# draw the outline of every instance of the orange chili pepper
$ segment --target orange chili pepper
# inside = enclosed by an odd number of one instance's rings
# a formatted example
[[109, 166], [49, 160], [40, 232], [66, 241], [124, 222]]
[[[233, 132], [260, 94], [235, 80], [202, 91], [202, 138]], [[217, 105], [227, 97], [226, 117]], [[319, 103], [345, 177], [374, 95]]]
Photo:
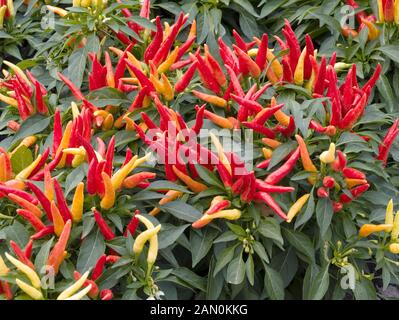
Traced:
[[77, 222], [81, 221], [83, 213], [84, 197], [84, 184], [85, 183], [81, 182], [76, 187], [72, 203], [71, 209], [71, 213], [73, 221], [73, 222]]
[[173, 165], [172, 167], [174, 172], [178, 178], [186, 184], [189, 189], [196, 193], [199, 193], [207, 189], [208, 188], [206, 185], [196, 181], [176, 168], [177, 167]]

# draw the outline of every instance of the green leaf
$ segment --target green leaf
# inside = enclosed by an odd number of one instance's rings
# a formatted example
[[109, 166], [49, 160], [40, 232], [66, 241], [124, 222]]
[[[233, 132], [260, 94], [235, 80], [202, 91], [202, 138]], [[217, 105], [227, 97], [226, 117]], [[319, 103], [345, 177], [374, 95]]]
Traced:
[[272, 268], [266, 265], [265, 266], [265, 288], [270, 298], [274, 300], [283, 300], [284, 298], [284, 286], [283, 281], [279, 273]]
[[146, 189], [146, 190], [151, 191], [156, 190], [154, 191], [165, 190], [173, 190], [180, 191], [184, 193], [192, 193], [185, 187], [174, 183], [169, 181], [163, 180], [159, 180], [151, 183]]
[[192, 259], [192, 267], [195, 267], [207, 254], [211, 248], [213, 241], [218, 234], [218, 230], [207, 228], [202, 231], [192, 230], [190, 234], [190, 239]]
[[288, 142], [281, 145], [273, 151], [273, 154], [270, 163], [268, 167], [268, 170], [270, 170], [291, 153], [297, 146], [296, 142], [290, 141], [292, 142]]
[[308, 258], [311, 263], [315, 260], [315, 252], [313, 244], [309, 237], [305, 234], [301, 232], [292, 230], [285, 228], [283, 228], [283, 233], [285, 237], [292, 246], [298, 251], [303, 254]]
[[316, 217], [320, 230], [320, 235], [323, 239], [330, 225], [333, 215], [333, 209], [331, 201], [329, 198], [323, 198], [318, 200], [316, 208]]
[[12, 171], [16, 174], [23, 170], [25, 168], [33, 162], [33, 157], [32, 153], [30, 149], [23, 145], [17, 149], [15, 153], [13, 153], [10, 159], [11, 161]]
[[252, 287], [254, 284], [255, 272], [254, 261], [252, 255], [249, 255], [247, 260], [245, 264], [246, 268], [246, 272], [247, 278], [249, 282], [251, 285]]
[[280, 226], [276, 219], [271, 217], [264, 217], [266, 218], [262, 219], [260, 224], [257, 230], [262, 235], [267, 238], [272, 239], [279, 243], [279, 244], [283, 245], [284, 241], [282, 237], [281, 232]]
[[241, 284], [244, 280], [246, 270], [244, 261], [242, 257], [242, 253], [241, 253], [229, 263], [227, 270], [227, 273], [226, 278], [227, 282], [236, 285]]
[[4, 228], [3, 231], [5, 233], [7, 241], [11, 240], [15, 242], [22, 248], [26, 245], [29, 240], [29, 234], [27, 230], [24, 225], [23, 225], [17, 221], [16, 220], [13, 224]]
[[215, 265], [214, 270], [213, 277], [214, 277], [229, 263], [230, 263], [234, 256], [235, 249], [236, 249], [238, 245], [237, 244], [232, 246], [231, 246], [224, 249], [217, 255], [217, 261]]
[[201, 212], [192, 206], [186, 203], [179, 200], [177, 200], [165, 204], [160, 206], [160, 209], [167, 212], [171, 214], [177, 218], [191, 223], [201, 218], [202, 216]]
[[98, 228], [95, 232], [93, 232], [87, 237], [83, 240], [81, 244], [76, 266], [77, 271], [83, 273], [91, 269], [95, 264], [99, 258], [105, 251], [105, 244], [103, 236]]
[[206, 291], [206, 280], [198, 275], [187, 268], [183, 267], [178, 267], [180, 268], [177, 268], [172, 272], [175, 276], [188, 283], [191, 287], [195, 288], [204, 292]]
[[311, 282], [310, 288], [309, 290], [307, 299], [314, 300], [321, 300], [327, 292], [329, 284], [329, 264], [327, 264], [322, 268], [321, 268], [316, 277]]
[[44, 267], [46, 266], [48, 257], [53, 243], [54, 242], [54, 238], [52, 238], [43, 244], [42, 243], [40, 249], [36, 256], [34, 263], [36, 270], [38, 270], [39, 273], [42, 273]]
[[74, 169], [69, 173], [66, 179], [64, 189], [65, 187], [65, 196], [67, 196], [71, 191], [75, 189], [78, 184], [85, 178], [87, 170], [87, 164], [85, 163]]
[[399, 63], [399, 45], [386, 45], [378, 48], [376, 49], [378, 50], [385, 54], [387, 56], [392, 60], [398, 63]]
[[360, 280], [361, 281], [357, 281], [356, 280], [354, 293], [356, 300], [376, 300], [377, 298], [376, 291], [372, 281], [369, 280], [362, 277]]
[[42, 116], [42, 115], [37, 114], [30, 117], [23, 122], [22, 123], [20, 128], [18, 132], [15, 134], [13, 139], [11, 143], [12, 144], [26, 137], [33, 135], [37, 133], [42, 132], [49, 126], [50, 122], [50, 118]]
[[173, 226], [172, 224], [162, 223], [162, 228], [158, 236], [159, 249], [163, 249], [175, 243], [177, 240], [182, 234], [187, 227], [191, 225], [187, 224], [179, 226]]

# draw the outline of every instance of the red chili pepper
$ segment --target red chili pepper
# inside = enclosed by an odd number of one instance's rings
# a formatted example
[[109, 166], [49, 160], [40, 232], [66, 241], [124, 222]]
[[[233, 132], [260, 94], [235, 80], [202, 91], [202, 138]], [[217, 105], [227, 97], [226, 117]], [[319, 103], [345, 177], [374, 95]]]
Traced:
[[56, 108], [54, 116], [54, 122], [53, 137], [53, 141], [52, 152], [53, 158], [56, 153], [59, 147], [62, 137], [62, 127], [61, 116], [59, 108]]
[[295, 121], [294, 117], [291, 114], [290, 118], [289, 123], [287, 127], [285, 127], [279, 124], [274, 128], [274, 130], [281, 133], [285, 136], [287, 137], [291, 136], [294, 132], [296, 128]]
[[[49, 171], [51, 171], [55, 169], [58, 164], [61, 160], [64, 154], [62, 153], [64, 152], [59, 152], [53, 160], [47, 164], [47, 167]], [[42, 169], [35, 175], [30, 178], [30, 180], [37, 181], [42, 181], [44, 177], [44, 173], [45, 171], [46, 170]]]
[[317, 196], [320, 198], [328, 198], [329, 196], [329, 192], [323, 187], [319, 187], [317, 190]]
[[108, 255], [106, 258], [106, 263], [109, 264], [113, 264], [117, 262], [119, 260], [120, 260], [121, 257], [116, 255]]
[[74, 84], [74, 83], [67, 78], [59, 72], [57, 72], [57, 73], [60, 78], [70, 89], [72, 93], [75, 97], [75, 98], [79, 100], [83, 100], [84, 99], [84, 95], [82, 93]]
[[175, 87], [175, 91], [178, 93], [182, 92], [186, 89], [194, 75], [197, 67], [198, 63], [196, 60], [187, 70], [181, 78], [176, 82]]
[[258, 113], [262, 111], [263, 109], [262, 105], [261, 105], [255, 101], [248, 99], [232, 94], [231, 93], [231, 98], [243, 107], [244, 107], [252, 111], [253, 112]]
[[334, 126], [336, 126], [341, 123], [342, 116], [341, 105], [340, 100], [339, 100], [335, 98], [333, 100], [332, 98], [331, 111], [331, 115], [330, 124]]
[[236, 31], [236, 30], [233, 29], [232, 33], [235, 40], [236, 45], [241, 49], [245, 51], [247, 50], [247, 45], [246, 43]]
[[295, 189], [293, 187], [277, 186], [268, 184], [265, 182], [259, 179], [256, 179], [256, 188], [260, 191], [262, 191], [270, 193], [282, 193], [293, 192]]
[[45, 103], [44, 102], [43, 94], [42, 93], [39, 82], [36, 81], [35, 84], [35, 94], [36, 106], [37, 112], [41, 113], [42, 114], [46, 114], [48, 113], [48, 109]]
[[368, 87], [373, 88], [378, 80], [382, 70], [382, 66], [379, 64], [378, 64], [373, 75], [365, 85], [363, 86], [363, 90]]
[[88, 55], [90, 59], [92, 62], [92, 68], [90, 73], [89, 74], [89, 89], [90, 91], [98, 89], [103, 87], [106, 86], [106, 67], [103, 67], [99, 61], [96, 54], [94, 53], [89, 52]]
[[169, 34], [159, 47], [152, 60], [157, 67], [162, 61], [164, 61], [168, 54], [179, 32], [181, 27], [184, 23], [184, 15], [185, 14], [181, 13], [178, 18], [176, 23], [172, 26]]
[[306, 51], [307, 53], [304, 62], [304, 78], [305, 80], [309, 80], [311, 76], [312, 72], [312, 65], [310, 57], [314, 55], [314, 46], [311, 38], [308, 33], [305, 36], [306, 47]]
[[265, 180], [266, 183], [273, 185], [277, 184], [280, 181], [289, 173], [290, 173], [293, 168], [295, 165], [300, 155], [300, 151], [299, 146], [292, 154], [284, 164], [279, 168], [270, 174], [268, 176]]
[[52, 221], [51, 204], [49, 200], [45, 195], [36, 185], [29, 181], [27, 181], [25, 182], [27, 186], [35, 195], [39, 201], [47, 216], [50, 221]]
[[237, 96], [243, 97], [245, 96], [244, 92], [242, 88], [235, 72], [230, 66], [227, 65], [225, 66], [230, 77], [230, 80], [232, 84], [234, 91]]
[[273, 85], [271, 83], [267, 83], [249, 98], [252, 99], [250, 100], [257, 101], [267, 90], [268, 89]]
[[178, 51], [175, 61], [179, 61], [190, 47], [191, 47], [194, 42], [196, 38], [194, 35], [193, 37], [189, 37], [184, 44], [182, 44]]
[[295, 70], [297, 65], [297, 63], [301, 54], [301, 51], [299, 43], [293, 30], [288, 20], [286, 18], [285, 20], [285, 27], [282, 31], [286, 39], [288, 48], [290, 49], [289, 55], [290, 61], [291, 70]]
[[340, 198], [340, 202], [344, 204], [352, 201], [357, 198], [362, 194], [368, 190], [370, 186], [369, 184], [363, 184], [351, 189], [350, 192], [352, 196], [352, 198], [345, 194], [341, 194]]
[[261, 75], [261, 71], [259, 67], [254, 60], [251, 59], [248, 54], [237, 46], [233, 45], [233, 47], [238, 57], [240, 69], [243, 75], [248, 75], [246, 74], [250, 73], [252, 77], [257, 78]]
[[254, 197], [256, 200], [261, 201], [265, 203], [277, 214], [283, 219], [286, 220], [288, 219], [286, 215], [282, 210], [275, 200], [267, 193], [265, 192], [257, 192]]
[[351, 129], [355, 123], [361, 116], [363, 113], [367, 103], [367, 95], [365, 94], [364, 93], [362, 97], [358, 102], [345, 116], [342, 120], [338, 127], [341, 129]]
[[366, 179], [366, 175], [362, 172], [356, 169], [352, 168], [345, 167], [342, 171], [344, 177], [350, 179], [362, 179], [362, 180]]
[[327, 176], [323, 178], [323, 186], [329, 189], [334, 187], [335, 185], [335, 180], [334, 178], [330, 176]]
[[337, 54], [338, 53], [334, 52], [333, 53], [330, 59], [329, 64], [330, 66], [334, 67], [336, 62]]
[[135, 75], [140, 83], [140, 84], [144, 89], [144, 87], [148, 87], [149, 91], [151, 92], [155, 91], [155, 88], [151, 81], [145, 76], [143, 72], [134, 65], [130, 60], [126, 59], [125, 60], [128, 66], [132, 71]]
[[65, 223], [69, 220], [72, 220], [72, 216], [68, 206], [65, 199], [63, 191], [57, 179], [55, 177], [53, 181], [54, 189], [57, 201], [57, 205], [61, 215], [62, 216]]
[[19, 114], [21, 118], [21, 120], [23, 120], [27, 119], [30, 115], [31, 112], [29, 110], [24, 99], [23, 98], [19, 88], [18, 87], [14, 87], [15, 96], [18, 104], [17, 106], [18, 108]]
[[333, 202], [333, 209], [334, 213], [341, 211], [343, 207], [343, 204], [339, 202]]
[[192, 57], [193, 61], [198, 61], [197, 67], [205, 86], [212, 91], [218, 95], [219, 95], [221, 91], [220, 86], [214, 76], [210, 68], [206, 63], [199, 53], [197, 53], [194, 57], [190, 53], [190, 57]]
[[24, 254], [28, 260], [29, 258], [30, 260], [31, 256], [33, 247], [33, 242], [31, 238], [26, 245], [24, 249]]
[[103, 253], [97, 261], [94, 267], [91, 275], [91, 279], [94, 281], [98, 279], [101, 275], [103, 272], [106, 260], [106, 255], [104, 254]]
[[267, 60], [268, 40], [268, 36], [266, 33], [262, 35], [262, 36], [258, 50], [255, 60], [255, 61], [261, 70], [264, 70], [266, 66]]
[[18, 260], [30, 267], [31, 269], [35, 270], [35, 268], [33, 264], [25, 255], [23, 251], [18, 245], [17, 243], [12, 240], [10, 240], [10, 244], [11, 248], [16, 256], [17, 256]]
[[95, 194], [97, 189], [96, 186], [96, 171], [98, 162], [96, 158], [94, 158], [90, 161], [89, 165], [88, 170], [86, 188], [87, 186], [87, 191], [90, 195], [94, 195]]
[[133, 237], [139, 224], [139, 220], [134, 216], [140, 213], [138, 212], [140, 211], [136, 210], [133, 217], [132, 218], [128, 224], [124, 233], [124, 237], [127, 237], [128, 231]]
[[108, 144], [108, 146], [106, 154], [106, 163], [104, 168], [104, 172], [108, 174], [110, 177], [112, 174], [113, 167], [113, 163], [115, 148], [115, 136], [112, 136]]
[[276, 135], [275, 132], [270, 129], [259, 124], [254, 122], [249, 122], [243, 121], [242, 124], [246, 127], [251, 129], [256, 132], [260, 133], [268, 138], [273, 139], [274, 139]]
[[45, 228], [45, 226], [41, 220], [35, 215], [31, 212], [25, 209], [16, 209], [17, 213], [23, 217], [28, 221], [29, 221], [32, 226], [36, 231], [37, 232]]
[[293, 73], [291, 67], [289, 63], [286, 59], [284, 59], [282, 60], [283, 72], [283, 81], [284, 81], [288, 83], [292, 83], [293, 81]]
[[28, 178], [32, 177], [33, 176], [37, 173], [38, 173], [40, 169], [44, 166], [49, 156], [50, 150], [50, 149], [48, 146], [43, 153], [42, 156], [41, 160], [38, 163], [34, 169], [33, 169]]
[[192, 63], [192, 60], [190, 59], [184, 59], [186, 60], [182, 60], [174, 63], [170, 68], [171, 71], [174, 71], [182, 68]]
[[94, 217], [98, 226], [100, 231], [104, 237], [104, 239], [108, 241], [114, 239], [115, 237], [115, 235], [104, 219], [102, 217], [100, 213], [94, 208], [92, 208], [93, 214], [94, 212]]
[[109, 289], [104, 289], [100, 292], [100, 296], [101, 300], [111, 300], [113, 298], [113, 294], [111, 290]]
[[118, 62], [116, 66], [114, 75], [115, 83], [119, 83], [120, 80], [123, 76], [126, 68], [126, 64], [127, 52], [131, 51], [132, 45], [129, 45], [124, 51], [122, 55], [119, 58]]
[[144, 122], [149, 129], [159, 129], [159, 127], [155, 125], [155, 124], [148, 115], [147, 113], [143, 112], [141, 112], [141, 116]]
[[379, 147], [379, 152], [377, 156], [377, 159], [382, 161], [385, 167], [388, 158], [389, 152], [393, 143], [395, 139], [399, 133], [398, 124], [399, 126], [399, 119], [397, 119], [388, 131], [383, 140], [381, 145]]
[[210, 215], [222, 210], [226, 208], [230, 207], [231, 203], [229, 200], [223, 200], [219, 202], [218, 202], [210, 207], [205, 213], [208, 215]]
[[30, 239], [34, 240], [38, 240], [46, 236], [52, 234], [50, 235], [54, 234], [54, 228], [51, 224], [51, 226], [47, 226], [43, 229], [36, 233], [31, 236]]
[[273, 107], [265, 108], [256, 115], [253, 121], [254, 122], [260, 125], [264, 125], [265, 122], [273, 115], [284, 106], [284, 104], [280, 104]]
[[222, 38], [219, 37], [218, 41], [219, 47], [219, 52], [222, 59], [225, 64], [225, 66], [229, 66], [234, 72], [238, 72], [238, 62], [236, 57], [233, 53], [231, 49], [223, 42]]
[[[89, 292], [88, 291], [88, 296], [93, 299], [94, 299], [98, 296], [99, 292], [99, 289], [97, 285], [93, 280], [88, 279], [83, 283], [82, 287], [86, 287], [90, 285], [91, 285], [91, 288]], [[81, 274], [77, 271], [74, 271], [74, 277], [75, 281], [77, 281], [81, 278]]]
[[318, 94], [322, 95], [324, 91], [325, 87], [325, 81], [327, 66], [327, 61], [325, 56], [323, 56], [320, 64], [319, 71], [315, 84], [313, 92], [316, 94]]
[[143, 104], [144, 98], [149, 94], [151, 90], [149, 87], [145, 86], [137, 93], [137, 94], [133, 102], [130, 107], [129, 106], [128, 112], [132, 112], [133, 110], [137, 108], [141, 108]]
[[35, 198], [30, 194], [22, 190], [11, 187], [9, 187], [3, 184], [0, 184], [0, 192], [1, 192], [7, 195], [11, 193], [12, 193], [36, 205], [38, 204], [38, 200]]

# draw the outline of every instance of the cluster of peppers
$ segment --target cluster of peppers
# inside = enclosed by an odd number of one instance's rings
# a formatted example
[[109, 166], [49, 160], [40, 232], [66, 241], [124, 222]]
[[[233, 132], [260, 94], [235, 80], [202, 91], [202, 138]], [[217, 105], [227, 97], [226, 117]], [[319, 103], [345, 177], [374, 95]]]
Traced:
[[47, 115], [49, 111], [46, 102], [47, 92], [44, 86], [35, 78], [31, 72], [27, 71], [26, 74], [17, 66], [12, 63], [7, 61], [2, 62], [12, 70], [12, 74], [3, 69], [3, 73], [6, 78], [0, 81], [0, 100], [11, 106], [17, 108], [21, 120], [25, 120], [30, 116], [36, 113]]
[[[374, 14], [367, 15], [367, 13], [363, 10], [359, 9], [359, 4], [354, 0], [346, 0], [347, 5], [351, 6], [355, 11], [355, 16], [359, 26], [357, 30], [349, 27], [343, 27], [342, 32], [343, 36], [348, 37], [357, 37], [362, 30], [367, 27], [368, 31], [368, 40], [371, 41], [379, 37], [380, 31], [376, 25], [377, 19]], [[389, 2], [393, 3], [393, 0], [385, 1], [387, 0], [378, 0], [379, 8], [382, 8], [382, 4], [379, 3], [385, 3]], [[384, 17], [384, 14], [380, 12], [380, 19]]]

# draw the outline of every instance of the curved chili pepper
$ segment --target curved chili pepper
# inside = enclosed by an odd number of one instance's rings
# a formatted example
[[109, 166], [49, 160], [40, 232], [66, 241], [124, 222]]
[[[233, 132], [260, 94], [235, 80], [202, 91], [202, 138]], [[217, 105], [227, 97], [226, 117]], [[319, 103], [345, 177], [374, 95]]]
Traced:
[[350, 194], [351, 193], [353, 198], [352, 198], [345, 194], [341, 194], [340, 198], [340, 202], [344, 204], [352, 201], [357, 198], [362, 194], [368, 190], [370, 186], [369, 184], [362, 184], [364, 185], [360, 185], [350, 190]]
[[104, 239], [108, 241], [113, 239], [114, 237], [115, 239], [115, 235], [104, 219], [102, 217], [100, 213], [94, 208], [92, 208], [92, 212], [94, 213], [94, 217], [98, 226], [100, 231], [104, 237]]
[[295, 165], [300, 155], [300, 151], [299, 146], [292, 154], [286, 162], [279, 168], [270, 174], [268, 176], [265, 180], [266, 183], [273, 185], [277, 184], [280, 181], [289, 173], [290, 173], [293, 168]]
[[275, 200], [266, 192], [257, 192], [254, 196], [255, 199], [259, 201], [261, 201], [265, 203], [278, 215], [283, 219], [286, 220], [288, 219], [287, 215], [285, 214]]

